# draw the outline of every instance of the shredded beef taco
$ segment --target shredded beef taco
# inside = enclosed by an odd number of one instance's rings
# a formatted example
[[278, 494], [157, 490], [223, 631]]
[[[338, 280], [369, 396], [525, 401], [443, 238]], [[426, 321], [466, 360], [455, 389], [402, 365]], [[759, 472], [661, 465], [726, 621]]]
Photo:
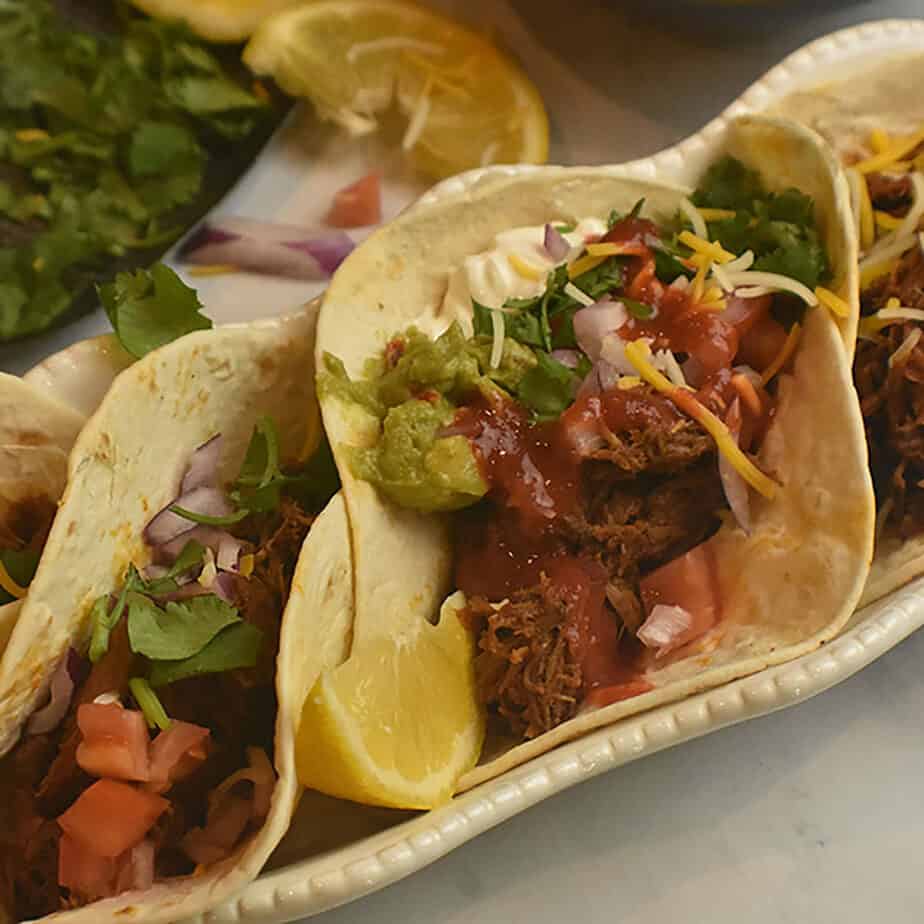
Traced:
[[149, 354], [120, 375], [78, 438], [69, 459], [67, 485], [42, 557], [0, 667], [0, 920], [171, 921], [208, 910], [255, 876], [288, 825], [298, 792], [293, 769], [294, 713], [320, 669], [343, 660], [350, 625], [350, 567], [345, 512], [339, 497], [321, 511], [337, 485], [328, 453], [320, 438], [313, 380], [314, 312], [295, 317], [194, 333]]
[[[585, 731], [808, 652], [839, 631], [859, 598], [871, 556], [873, 505], [860, 417], [839, 330], [857, 322], [848, 202], [836, 164], [811, 132], [786, 121], [753, 118], [737, 122], [696, 192], [628, 178], [617, 168], [549, 168], [494, 182], [459, 198], [409, 213], [376, 234], [343, 264], [324, 299], [317, 342], [322, 413], [343, 480], [353, 542], [356, 633], [372, 622], [401, 634], [409, 620], [434, 620], [447, 593], [464, 592], [459, 616], [472, 635], [477, 697], [488, 718], [489, 733], [480, 764], [458, 782], [463, 789]], [[347, 797], [358, 787], [317, 775], [303, 781]]]
[[924, 74], [924, 55], [894, 58], [842, 81], [790, 96], [778, 106], [821, 133], [843, 160], [850, 185], [856, 231], [860, 242], [859, 283], [862, 316], [854, 359], [854, 379], [864, 419], [878, 507], [876, 553], [862, 602], [872, 602], [924, 572], [924, 342], [924, 241], [920, 227], [924, 209], [924, 103], [920, 90]]

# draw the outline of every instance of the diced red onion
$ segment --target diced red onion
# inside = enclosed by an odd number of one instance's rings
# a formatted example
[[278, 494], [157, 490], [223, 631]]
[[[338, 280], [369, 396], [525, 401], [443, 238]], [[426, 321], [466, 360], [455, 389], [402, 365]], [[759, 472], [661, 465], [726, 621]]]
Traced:
[[221, 571], [237, 572], [239, 568], [239, 560], [246, 543], [226, 532], [220, 540], [215, 556], [216, 567]]
[[193, 529], [183, 533], [172, 540], [156, 548], [155, 553], [158, 561], [172, 564], [181, 553], [187, 542], [194, 540], [206, 548], [210, 548], [215, 552], [224, 538], [231, 535], [224, 530], [216, 527], [201, 525], [195, 525]]
[[223, 450], [223, 440], [221, 434], [217, 434], [198, 447], [191, 456], [181, 487], [181, 492], [185, 494], [199, 487], [206, 486], [215, 486], [217, 482], [217, 473]]
[[163, 565], [157, 564], [149, 564], [143, 571], [143, 576], [146, 581], [154, 581], [166, 576], [169, 571], [169, 568]]
[[573, 318], [574, 331], [578, 344], [585, 354], [594, 362], [600, 359], [603, 339], [607, 335], [615, 332], [627, 321], [627, 312], [623, 305], [609, 299], [603, 299], [576, 312]]
[[570, 246], [568, 242], [560, 232], [550, 224], [546, 223], [544, 231], [544, 238], [543, 245], [548, 254], [554, 261], [559, 262], [565, 260], [570, 250]]
[[[718, 465], [720, 477], [724, 493], [730, 508], [737, 522], [746, 534], [750, 534], [751, 524], [748, 485], [728, 460], [724, 453], [719, 452], [718, 457]], [[725, 422], [731, 434], [737, 442], [740, 433], [742, 421], [740, 399], [736, 398], [732, 403], [726, 415]]]
[[210, 591], [227, 603], [234, 604], [235, 600], [236, 580], [234, 575], [229, 572], [219, 572], [212, 584]]
[[672, 605], [656, 604], [637, 633], [637, 637], [646, 647], [656, 649], [656, 657], [661, 657], [677, 646], [691, 627], [693, 622], [691, 614], [682, 607]]
[[153, 885], [155, 869], [155, 847], [151, 840], [146, 839], [131, 849], [130, 856], [131, 879], [129, 888], [134, 891], [141, 891], [149, 889]]
[[175, 505], [197, 514], [213, 517], [227, 516], [233, 509], [226, 495], [219, 488], [208, 486], [201, 486], [182, 494], [162, 509], [148, 524], [144, 531], [144, 537], [147, 543], [152, 546], [162, 545], [191, 530], [198, 525], [168, 509]]
[[196, 581], [192, 581], [181, 586], [176, 590], [158, 594], [151, 594], [152, 598], [162, 603], [171, 602], [175, 602], [190, 598], [207, 594], [213, 592]]
[[552, 351], [551, 356], [560, 363], [571, 369], [575, 369], [579, 363], [580, 355], [578, 351], [570, 349], [558, 349]]
[[31, 716], [26, 728], [26, 735], [39, 735], [47, 733], [55, 729], [67, 713], [75, 688], [86, 675], [86, 663], [73, 648], [69, 648], [56, 667], [50, 682], [50, 696], [47, 704]]
[[186, 262], [196, 264], [229, 264], [243, 270], [307, 280], [325, 279], [329, 277], [356, 245], [343, 230], [313, 229], [277, 224], [242, 218], [223, 217], [204, 222], [180, 248], [179, 257]]

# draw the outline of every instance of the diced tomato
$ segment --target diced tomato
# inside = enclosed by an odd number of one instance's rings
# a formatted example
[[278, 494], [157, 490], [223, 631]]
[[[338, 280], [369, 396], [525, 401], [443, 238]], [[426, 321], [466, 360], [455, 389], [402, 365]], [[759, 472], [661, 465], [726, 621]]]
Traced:
[[190, 775], [202, 764], [207, 756], [210, 736], [209, 729], [174, 719], [169, 728], [157, 735], [150, 747], [150, 779], [153, 785], [148, 788], [164, 791], [169, 785]]
[[157, 795], [115, 780], [102, 779], [90, 786], [58, 820], [62, 830], [83, 848], [106, 858], [114, 859], [140, 842], [169, 805], [166, 800]]
[[71, 895], [87, 900], [93, 900], [111, 895], [115, 893], [116, 860], [96, 854], [68, 835], [64, 833], [59, 839], [58, 862], [58, 884], [70, 890]]
[[741, 364], [746, 364], [759, 371], [766, 369], [780, 352], [787, 338], [787, 333], [784, 327], [769, 315], [759, 319], [750, 329], [742, 339], [736, 361]]
[[146, 720], [140, 711], [124, 709], [117, 704], [85, 703], [78, 708], [77, 719], [82, 738], [76, 752], [77, 762], [84, 771], [96, 777], [144, 782], [150, 778], [148, 752], [149, 738]]
[[715, 556], [711, 543], [707, 541], [642, 578], [640, 586], [645, 611], [648, 616], [655, 605], [660, 604], [682, 607], [692, 616], [690, 629], [672, 644], [673, 649], [700, 637], [716, 623], [720, 616], [720, 604]]
[[772, 294], [750, 298], [743, 298], [733, 295], [726, 296], [726, 308], [721, 314], [722, 320], [734, 326], [742, 339], [757, 322], [766, 316], [772, 304]]
[[380, 176], [373, 172], [337, 192], [325, 221], [334, 227], [345, 228], [361, 227], [377, 224], [381, 219]]

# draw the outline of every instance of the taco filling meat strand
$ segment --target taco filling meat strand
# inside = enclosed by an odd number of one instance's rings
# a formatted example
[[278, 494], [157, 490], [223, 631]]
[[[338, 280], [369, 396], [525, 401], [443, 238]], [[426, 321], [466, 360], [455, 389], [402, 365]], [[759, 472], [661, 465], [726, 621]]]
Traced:
[[900, 154], [902, 139], [889, 139], [880, 132], [869, 143], [875, 154], [847, 168], [857, 193], [861, 245], [861, 324], [854, 365], [855, 380], [865, 421], [879, 512], [879, 532], [907, 539], [924, 534], [924, 344], [924, 246], [919, 229], [924, 207], [924, 142]]
[[155, 516], [144, 531], [153, 562], [140, 571], [130, 565], [120, 589], [95, 602], [88, 650], [69, 649], [52, 678], [49, 702], [30, 718], [23, 738], [3, 761], [2, 830], [0, 834], [0, 895], [17, 920], [45, 915], [129, 890], [149, 888], [157, 880], [191, 874], [228, 856], [266, 819], [274, 786], [275, 667], [281, 619], [298, 555], [319, 504], [307, 490], [311, 471], [282, 472], [278, 462], [278, 440], [273, 422], [264, 417], [257, 425], [239, 476], [226, 490], [216, 484], [222, 439], [219, 433], [190, 458], [177, 501]]
[[794, 190], [771, 194], [743, 164], [727, 158], [714, 166], [695, 195], [669, 224], [644, 217], [644, 200], [627, 214], [511, 230], [498, 234], [494, 249], [472, 257], [450, 277], [444, 312], [474, 317], [471, 337], [456, 322], [434, 340], [414, 328], [394, 336], [360, 381], [350, 381], [340, 361], [328, 354], [320, 390], [362, 405], [382, 421], [377, 445], [349, 450], [353, 471], [400, 505], [427, 512], [453, 511], [455, 584], [468, 598], [464, 617], [477, 636], [479, 694], [497, 723], [516, 738], [535, 738], [585, 710], [651, 690], [645, 671], [707, 642], [724, 615], [710, 538], [727, 518], [749, 532], [755, 492], [772, 503], [779, 486], [754, 460], [775, 411], [776, 382], [798, 343], [802, 313], [820, 301], [837, 312], [841, 301], [820, 287], [830, 273], [808, 198]]

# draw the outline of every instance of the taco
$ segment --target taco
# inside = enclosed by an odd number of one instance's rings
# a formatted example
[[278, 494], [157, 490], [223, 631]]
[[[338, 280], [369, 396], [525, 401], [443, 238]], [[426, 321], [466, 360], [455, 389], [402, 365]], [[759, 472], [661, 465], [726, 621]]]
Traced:
[[0, 652], [5, 645], [19, 610], [18, 600], [24, 597], [47, 537], [65, 483], [68, 453], [85, 420], [84, 416], [15, 376], [0, 373]]
[[856, 232], [860, 242], [859, 282], [862, 316], [853, 364], [855, 384], [863, 413], [878, 507], [875, 558], [861, 603], [871, 603], [924, 572], [924, 342], [924, 241], [920, 231], [924, 208], [924, 107], [919, 90], [924, 74], [924, 56], [899, 57], [852, 75], [849, 79], [792, 95], [777, 107], [817, 130], [841, 157], [850, 183]]
[[170, 921], [205, 911], [254, 878], [285, 830], [298, 797], [292, 755], [295, 711], [320, 669], [343, 660], [350, 625], [350, 570], [345, 513], [338, 498], [317, 516], [335, 488], [325, 470], [311, 370], [315, 313], [290, 318], [197, 332], [150, 353], [120, 375], [78, 438], [68, 462], [68, 482], [47, 545], [0, 665], [0, 914], [0, 921], [32, 919]]
[[[858, 601], [871, 556], [873, 505], [859, 415], [838, 325], [856, 324], [856, 300], [849, 283], [855, 258], [843, 177], [814, 134], [786, 121], [752, 118], [735, 122], [697, 192], [632, 178], [618, 168], [543, 168], [407, 214], [374, 235], [343, 264], [324, 299], [318, 335], [319, 390], [323, 417], [343, 481], [353, 543], [356, 637], [371, 623], [400, 634], [411, 620], [433, 620], [451, 590], [465, 592], [460, 616], [474, 640], [477, 693], [490, 728], [480, 765], [457, 783], [468, 788], [588, 730], [808, 652], [839, 632]], [[308, 770], [304, 783], [347, 798], [363, 785]], [[304, 719], [322, 728], [322, 696], [308, 701]], [[363, 691], [376, 708], [391, 694], [385, 687]], [[373, 798], [388, 803], [392, 794], [379, 788]]]

